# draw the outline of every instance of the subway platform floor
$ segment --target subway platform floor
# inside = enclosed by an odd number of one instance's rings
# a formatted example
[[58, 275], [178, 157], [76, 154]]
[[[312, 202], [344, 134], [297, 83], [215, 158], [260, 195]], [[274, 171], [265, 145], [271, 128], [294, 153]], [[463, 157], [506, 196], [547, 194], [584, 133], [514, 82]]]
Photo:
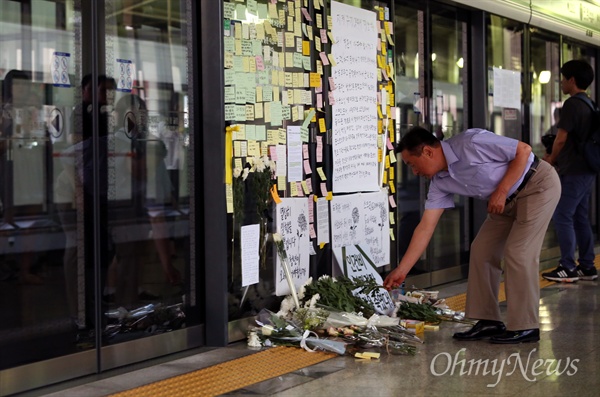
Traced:
[[[452, 333], [467, 329], [467, 325], [443, 321], [438, 331], [425, 331], [424, 345], [418, 345], [416, 356], [402, 356], [382, 354], [380, 360], [364, 360], [346, 356], [338, 356], [315, 365], [229, 392], [224, 395], [247, 396], [267, 395], [276, 396], [478, 396], [484, 395], [543, 397], [571, 395], [598, 395], [600, 381], [597, 372], [600, 367], [600, 318], [598, 311], [600, 300], [598, 281], [580, 281], [573, 284], [552, 284], [542, 289], [540, 303], [541, 338], [540, 342], [515, 345], [496, 345], [486, 340], [466, 342], [453, 340]], [[20, 396], [83, 397], [106, 396], [256, 353], [240, 342], [223, 348], [204, 348], [180, 358], [170, 357], [167, 361], [141, 369], [123, 368], [120, 374], [89, 377], [21, 394]], [[464, 291], [465, 283], [439, 289], [441, 297], [453, 296]], [[203, 395], [201, 387], [195, 392], [187, 395]], [[505, 313], [507, 302], [503, 302], [500, 309]]]

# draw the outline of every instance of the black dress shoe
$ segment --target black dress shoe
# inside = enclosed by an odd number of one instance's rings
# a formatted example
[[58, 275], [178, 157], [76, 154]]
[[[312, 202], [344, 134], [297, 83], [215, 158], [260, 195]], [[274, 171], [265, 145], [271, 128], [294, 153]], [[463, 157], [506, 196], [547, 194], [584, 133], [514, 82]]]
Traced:
[[506, 329], [505, 325], [501, 321], [484, 320], [480, 320], [469, 330], [465, 332], [459, 332], [454, 334], [453, 337], [460, 340], [478, 340], [494, 336], [501, 335], [505, 333]]
[[535, 329], [522, 330], [514, 331], [506, 331], [504, 334], [492, 337], [490, 340], [491, 343], [504, 344], [514, 344], [532, 342], [536, 342], [540, 340], [539, 329], [535, 328]]

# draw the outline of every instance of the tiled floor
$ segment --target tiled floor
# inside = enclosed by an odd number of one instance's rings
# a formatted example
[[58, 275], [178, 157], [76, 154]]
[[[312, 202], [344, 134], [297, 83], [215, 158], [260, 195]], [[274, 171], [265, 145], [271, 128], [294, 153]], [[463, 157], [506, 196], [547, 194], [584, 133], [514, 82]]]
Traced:
[[[460, 342], [452, 339], [452, 334], [466, 326], [455, 323], [443, 323], [438, 331], [426, 331], [424, 344], [419, 346], [416, 356], [389, 356], [383, 353], [380, 360], [366, 361], [346, 356], [334, 358], [320, 364], [238, 390], [228, 395], [323, 396], [476, 396], [489, 395], [542, 397], [573, 395], [587, 396], [599, 394], [600, 378], [597, 374], [600, 363], [600, 317], [598, 311], [600, 296], [598, 282], [581, 281], [571, 285], [554, 285], [544, 288], [541, 295], [541, 342], [518, 345], [494, 345], [486, 341]], [[65, 389], [66, 385], [59, 385], [51, 389], [29, 392], [27, 396], [78, 397], [103, 396], [254, 353], [241, 342], [228, 347], [203, 351], [197, 354], [150, 367]], [[459, 286], [440, 293], [454, 292]]]

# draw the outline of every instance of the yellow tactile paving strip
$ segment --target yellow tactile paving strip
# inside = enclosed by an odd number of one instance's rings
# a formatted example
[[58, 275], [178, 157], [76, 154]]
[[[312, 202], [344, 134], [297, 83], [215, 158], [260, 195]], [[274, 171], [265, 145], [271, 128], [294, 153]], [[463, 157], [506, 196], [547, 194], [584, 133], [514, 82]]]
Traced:
[[241, 358], [229, 361], [182, 375], [160, 381], [112, 395], [114, 397], [153, 397], [194, 396], [216, 396], [242, 388], [275, 377], [316, 364], [337, 356], [333, 353], [317, 352], [311, 353], [295, 347], [276, 347]]
[[[466, 304], [466, 292], [452, 297], [446, 298], [446, 303], [451, 310], [458, 311], [464, 311]], [[541, 275], [542, 272], [540, 272], [540, 289], [544, 288], [557, 283], [544, 279]], [[502, 282], [500, 286], [499, 293], [499, 302], [502, 302], [506, 300], [504, 282]], [[600, 270], [600, 254], [595, 259], [595, 267]], [[545, 272], [551, 270], [551, 269], [542, 271]]]
[[[303, 368], [310, 366], [337, 356], [336, 354], [321, 352], [310, 353], [302, 349], [294, 347], [276, 347], [244, 357], [150, 384], [112, 395], [112, 397], [155, 397], [216, 396], [236, 390]], [[446, 298], [446, 303], [453, 311], [465, 311], [466, 293]], [[501, 283], [499, 294], [499, 302], [506, 301], [504, 283]], [[556, 283], [542, 278], [540, 273], [540, 289]], [[600, 269], [600, 254], [595, 261], [596, 268]]]

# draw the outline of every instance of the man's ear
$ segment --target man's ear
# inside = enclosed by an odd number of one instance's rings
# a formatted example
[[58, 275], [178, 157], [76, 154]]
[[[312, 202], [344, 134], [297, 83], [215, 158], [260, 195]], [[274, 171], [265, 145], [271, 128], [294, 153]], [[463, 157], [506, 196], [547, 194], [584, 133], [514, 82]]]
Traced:
[[422, 152], [422, 154], [428, 158], [432, 158], [433, 156], [433, 151], [432, 147], [428, 146], [424, 146]]

